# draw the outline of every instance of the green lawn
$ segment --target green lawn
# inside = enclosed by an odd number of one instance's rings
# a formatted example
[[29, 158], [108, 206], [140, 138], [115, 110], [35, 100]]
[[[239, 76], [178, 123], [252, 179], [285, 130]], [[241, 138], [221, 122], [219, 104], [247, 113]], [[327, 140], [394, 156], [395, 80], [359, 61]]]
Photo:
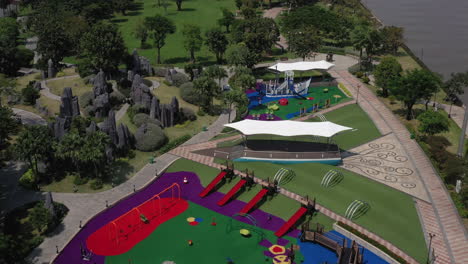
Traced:
[[93, 91], [93, 89], [92, 85], [86, 85], [83, 80], [83, 79], [78, 76], [77, 77], [73, 77], [62, 79], [47, 81], [47, 85], [50, 89], [51, 93], [60, 96], [62, 95], [64, 88], [68, 87], [72, 88], [73, 95], [79, 97], [86, 92]]
[[[330, 105], [336, 104], [344, 100], [348, 99], [338, 87], [334, 86], [328, 86], [326, 87], [310, 87], [308, 95], [304, 97], [312, 97], [312, 100], [308, 100], [300, 98], [288, 98], [288, 105], [285, 106], [279, 105], [278, 101], [275, 101], [255, 107], [249, 111], [249, 114], [264, 114], [267, 110], [267, 106], [270, 104], [277, 104], [280, 108], [273, 113], [282, 119], [292, 119], [291, 114], [297, 112], [298, 114], [301, 108], [310, 108], [317, 104], [320, 106], [324, 106], [327, 99], [330, 99]], [[324, 92], [324, 89], [328, 89], [328, 92]], [[340, 96], [337, 98], [333, 97], [335, 96]]]
[[[341, 125], [353, 128], [353, 130], [343, 132], [333, 137], [335, 141], [341, 149], [347, 150], [373, 140], [377, 138], [381, 135], [377, 128], [367, 114], [367, 113], [362, 110], [360, 106], [356, 104], [352, 104], [338, 109], [323, 115], [327, 118], [327, 120]], [[306, 121], [319, 121], [318, 117]]]
[[[148, 49], [140, 49], [140, 41], [132, 35], [137, 21], [156, 14], [160, 14], [165, 15], [175, 23], [176, 27], [176, 33], [168, 36], [165, 45], [161, 50], [162, 62], [168, 64], [181, 64], [189, 61], [189, 53], [183, 48], [183, 41], [182, 28], [184, 24], [194, 24], [200, 27], [203, 35], [209, 29], [217, 26], [217, 20], [222, 17], [221, 8], [235, 9], [235, 2], [231, 0], [199, 0], [183, 1], [182, 10], [178, 12], [174, 1], [165, 1], [168, 6], [166, 15], [163, 7], [157, 7], [157, 0], [136, 0], [134, 5], [135, 7], [133, 11], [129, 11], [127, 16], [118, 15], [112, 21], [119, 25], [127, 47], [130, 52], [136, 48], [140, 54], [150, 59], [153, 65], [156, 61], [156, 49], [152, 47]], [[201, 51], [196, 53], [198, 61], [204, 63], [216, 61], [214, 56], [204, 44]], [[153, 44], [152, 40], [148, 40], [148, 44]]]
[[[127, 264], [131, 258], [131, 263], [147, 263], [150, 258], [152, 263], [162, 263], [169, 260], [178, 263], [226, 263], [226, 258], [230, 258], [237, 263], [265, 263], [265, 257], [263, 251], [268, 249], [258, 244], [260, 238], [253, 232], [253, 227], [244, 223], [234, 220], [229, 217], [222, 215], [196, 204], [189, 202], [189, 208], [181, 214], [162, 224], [149, 236], [135, 246], [129, 251], [120, 255], [106, 257], [106, 264]], [[187, 217], [201, 217], [204, 221], [195, 226], [188, 225]], [[276, 242], [276, 238], [272, 231], [262, 230], [265, 234], [265, 238], [272, 242]], [[242, 228], [246, 228], [252, 231], [252, 236], [247, 238], [241, 236], [238, 231]], [[298, 250], [296, 259], [299, 263], [303, 258]], [[213, 217], [216, 219], [216, 227], [210, 224]], [[296, 244], [296, 240], [292, 238], [284, 237], [293, 243]], [[188, 240], [193, 240], [193, 246], [188, 246]]]

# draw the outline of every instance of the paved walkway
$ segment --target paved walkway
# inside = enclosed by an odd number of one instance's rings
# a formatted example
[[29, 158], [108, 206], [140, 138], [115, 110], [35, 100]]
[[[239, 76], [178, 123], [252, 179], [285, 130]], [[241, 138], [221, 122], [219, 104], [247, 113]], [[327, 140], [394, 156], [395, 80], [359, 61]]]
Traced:
[[[457, 105], [452, 105], [452, 109], [450, 111], [450, 105], [448, 104], [442, 104], [438, 103], [437, 106], [440, 109], [442, 109], [448, 113], [450, 112], [451, 118], [460, 128], [462, 127], [465, 113], [465, 107], [455, 106]], [[468, 137], [468, 131], [467, 129], [466, 134]], [[430, 105], [434, 104], [432, 103], [434, 102], [430, 102]]]
[[61, 97], [58, 95], [54, 94], [50, 92], [50, 88], [47, 86], [47, 82], [49, 81], [60, 80], [70, 78], [75, 78], [80, 76], [78, 75], [69, 75], [71, 76], [66, 76], [54, 78], [49, 79], [41, 81], [41, 86], [42, 88], [40, 92], [42, 96], [45, 96], [49, 98], [54, 100], [61, 101]]
[[47, 125], [47, 123], [45, 119], [38, 115], [28, 111], [16, 108], [12, 108], [13, 112], [17, 115], [21, 117], [21, 121], [23, 125]]
[[[273, 7], [275, 8], [268, 9], [264, 11], [263, 15], [264, 16], [262, 17], [275, 19], [282, 11], [287, 10], [287, 8], [283, 7]], [[279, 40], [276, 44], [276, 46], [284, 50], [288, 49], [288, 45], [287, 41], [283, 35], [281, 35], [279, 36]]]
[[[53, 197], [54, 201], [65, 204], [70, 210], [60, 226], [50, 236], [46, 237], [43, 243], [30, 254], [29, 259], [34, 263], [50, 263], [56, 255], [56, 246], [61, 249], [68, 243], [79, 230], [80, 222], [84, 224], [96, 214], [105, 209], [106, 204], [111, 205], [117, 202], [133, 192], [144, 187], [152, 181], [161, 172], [180, 157], [167, 153], [156, 158], [154, 164], [148, 164], [134, 176], [124, 183], [110, 190], [98, 193], [91, 194], [75, 193], [53, 193]], [[207, 141], [217, 134], [221, 132], [227, 122], [228, 116], [227, 111], [220, 115], [218, 119], [208, 127], [207, 131], [201, 132], [182, 145], [193, 144]], [[232, 111], [231, 118], [235, 118], [235, 111]]]
[[467, 263], [468, 257], [468, 235], [447, 190], [427, 157], [416, 141], [412, 140], [409, 133], [402, 123], [393, 114], [376, 96], [375, 94], [366, 87], [346, 70], [339, 71], [331, 70], [331, 75], [346, 86], [356, 98], [358, 84], [360, 87], [359, 104], [368, 114], [382, 133], [382, 134], [393, 133], [397, 138], [416, 170], [425, 186], [426, 191], [428, 195], [430, 203], [415, 198], [415, 203], [421, 219], [425, 233], [426, 241], [428, 241], [428, 233], [435, 234], [432, 242], [437, 258], [435, 263]]

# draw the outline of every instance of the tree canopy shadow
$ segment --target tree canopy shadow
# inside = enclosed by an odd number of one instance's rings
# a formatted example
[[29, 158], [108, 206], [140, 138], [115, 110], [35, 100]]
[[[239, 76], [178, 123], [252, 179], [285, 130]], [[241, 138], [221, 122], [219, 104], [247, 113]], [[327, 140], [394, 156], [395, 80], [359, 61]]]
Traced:
[[128, 21], [128, 19], [124, 18], [120, 18], [122, 19], [112, 19], [111, 22], [116, 23], [123, 23]]
[[107, 182], [111, 182], [115, 184], [116, 185], [120, 184], [126, 181], [127, 180], [127, 176], [134, 172], [135, 168], [126, 161], [122, 160], [117, 160], [112, 163], [112, 169], [111, 167], [112, 172], [108, 174], [110, 175], [104, 180]]

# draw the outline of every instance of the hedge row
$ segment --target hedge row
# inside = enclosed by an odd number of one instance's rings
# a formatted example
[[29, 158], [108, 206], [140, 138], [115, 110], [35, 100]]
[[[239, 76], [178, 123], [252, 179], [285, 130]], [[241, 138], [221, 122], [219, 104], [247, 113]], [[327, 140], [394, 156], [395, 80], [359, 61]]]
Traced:
[[337, 224], [341, 227], [354, 234], [376, 247], [400, 263], [404, 264], [409, 263], [401, 257], [397, 255], [386, 247], [373, 239], [362, 233], [350, 226], [342, 222], [337, 222]]
[[191, 136], [189, 135], [185, 135], [180, 137], [179, 137], [169, 142], [160, 148], [159, 151], [162, 154], [166, 153], [182, 144], [191, 138]]

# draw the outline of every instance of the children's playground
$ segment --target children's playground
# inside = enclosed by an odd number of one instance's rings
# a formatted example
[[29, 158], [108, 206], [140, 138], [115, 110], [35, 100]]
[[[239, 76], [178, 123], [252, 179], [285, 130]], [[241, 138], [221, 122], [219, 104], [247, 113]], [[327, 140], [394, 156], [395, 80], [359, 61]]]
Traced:
[[[257, 179], [252, 171], [236, 175], [231, 165], [227, 164], [221, 171], [212, 175], [208, 185], [203, 186], [197, 174], [185, 171], [165, 173], [145, 188], [135, 193], [99, 214], [82, 227], [80, 231], [60, 253], [54, 263], [148, 263], [149, 258], [154, 263], [163, 263], [168, 260], [177, 263], [193, 263], [195, 259], [200, 263], [318, 263], [387, 263], [363, 247], [333, 231], [310, 228], [310, 221], [316, 220], [315, 198], [299, 202], [294, 201], [295, 207], [294, 212], [285, 220], [261, 209], [264, 203], [278, 198], [280, 185], [293, 181], [295, 177], [294, 171], [284, 168], [279, 170], [268, 180]], [[324, 178], [325, 184], [331, 186], [341, 179], [333, 174]], [[255, 192], [247, 203], [238, 199], [245, 192]], [[369, 208], [360, 208], [356, 202], [351, 210], [363, 215]], [[222, 193], [218, 191], [220, 187], [228, 183], [232, 186], [228, 192]], [[313, 237], [322, 239], [310, 240], [310, 232], [314, 232]]]

